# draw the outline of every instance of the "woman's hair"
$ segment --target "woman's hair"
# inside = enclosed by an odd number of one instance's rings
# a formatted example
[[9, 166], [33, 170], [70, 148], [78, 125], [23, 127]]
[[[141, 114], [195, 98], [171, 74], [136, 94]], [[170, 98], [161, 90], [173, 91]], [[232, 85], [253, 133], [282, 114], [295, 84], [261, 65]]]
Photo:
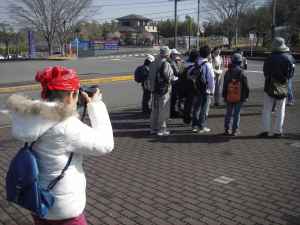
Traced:
[[[64, 98], [70, 95], [71, 91], [57, 90], [47, 90], [45, 96], [48, 101], [52, 102], [57, 101], [62, 102]], [[74, 92], [73, 95], [77, 95], [77, 92]]]

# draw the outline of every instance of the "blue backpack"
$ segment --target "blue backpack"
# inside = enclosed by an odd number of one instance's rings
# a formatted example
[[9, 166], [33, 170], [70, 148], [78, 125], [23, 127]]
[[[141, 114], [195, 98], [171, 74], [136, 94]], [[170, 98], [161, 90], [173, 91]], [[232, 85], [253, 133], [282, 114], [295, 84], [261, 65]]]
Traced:
[[24, 208], [29, 210], [36, 215], [41, 218], [45, 217], [47, 215], [48, 211], [53, 205], [55, 200], [53, 194], [50, 192], [60, 179], [64, 178], [64, 174], [71, 162], [73, 156], [72, 152], [65, 167], [62, 171], [60, 175], [50, 182], [47, 189], [43, 189], [40, 185], [39, 180], [39, 170], [37, 161], [34, 150], [33, 151], [32, 147], [35, 142], [32, 142], [29, 146], [27, 142], [21, 149], [20, 149], [12, 160], [10, 164], [9, 169], [6, 176], [6, 188], [7, 200], [16, 204]]

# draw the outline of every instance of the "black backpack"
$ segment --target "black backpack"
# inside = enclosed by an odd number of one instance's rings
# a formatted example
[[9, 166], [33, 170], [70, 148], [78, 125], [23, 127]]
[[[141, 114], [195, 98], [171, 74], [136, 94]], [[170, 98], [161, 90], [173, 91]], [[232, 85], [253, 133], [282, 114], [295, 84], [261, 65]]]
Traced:
[[192, 81], [193, 85], [193, 90], [195, 94], [205, 94], [207, 89], [207, 80], [205, 74], [203, 74], [203, 72], [202, 68], [205, 63], [207, 63], [206, 61], [199, 65], [196, 62], [195, 64], [188, 75], [188, 78]]
[[134, 80], [138, 83], [142, 83], [147, 79], [148, 75], [147, 71], [145, 67], [145, 65], [140, 65], [142, 66], [138, 66], [135, 71], [134, 74]]

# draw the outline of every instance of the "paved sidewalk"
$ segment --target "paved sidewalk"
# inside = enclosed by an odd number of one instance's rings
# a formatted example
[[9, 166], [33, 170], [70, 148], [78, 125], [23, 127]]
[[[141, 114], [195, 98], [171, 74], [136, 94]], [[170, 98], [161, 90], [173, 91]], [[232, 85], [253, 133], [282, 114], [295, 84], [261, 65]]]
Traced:
[[[87, 201], [86, 214], [90, 225], [199, 225], [203, 224], [210, 225], [222, 224], [227, 225], [295, 225], [300, 224], [300, 127], [299, 119], [300, 111], [299, 100], [296, 106], [287, 108], [286, 130], [288, 137], [281, 139], [258, 139], [254, 136], [260, 132], [260, 114], [262, 107], [262, 90], [252, 90], [250, 100], [243, 108], [241, 120], [241, 135], [233, 138], [222, 137], [224, 108], [211, 108], [209, 120], [209, 126], [212, 130], [211, 134], [199, 135], [192, 134], [190, 127], [184, 126], [180, 120], [172, 120], [170, 125], [172, 136], [159, 138], [148, 134], [148, 120], [143, 117], [136, 108], [111, 113], [115, 136], [116, 147], [111, 155], [98, 158], [89, 157], [84, 161], [87, 178]], [[11, 225], [31, 225], [31, 219], [29, 214], [6, 202], [4, 183], [8, 164], [20, 144], [13, 141], [9, 133], [9, 129], [1, 129], [0, 137], [0, 224]], [[296, 96], [300, 96], [300, 82], [295, 84]]]

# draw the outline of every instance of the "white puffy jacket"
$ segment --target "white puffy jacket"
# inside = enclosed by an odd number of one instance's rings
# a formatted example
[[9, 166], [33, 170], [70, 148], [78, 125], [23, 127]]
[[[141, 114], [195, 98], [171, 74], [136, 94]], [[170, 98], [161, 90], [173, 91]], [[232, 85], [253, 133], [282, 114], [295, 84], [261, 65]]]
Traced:
[[12, 133], [15, 138], [24, 142], [32, 142], [38, 139], [33, 148], [37, 153], [38, 163], [40, 170], [40, 177], [42, 186], [47, 187], [49, 183], [61, 173], [67, 162], [71, 152], [75, 152], [70, 165], [64, 176], [51, 191], [55, 197], [55, 202], [45, 219], [58, 220], [72, 218], [80, 215], [84, 210], [86, 203], [86, 180], [82, 165], [83, 155], [90, 155], [99, 156], [111, 152], [114, 147], [113, 133], [108, 113], [105, 105], [102, 101], [92, 102], [87, 105], [87, 111], [91, 122], [92, 128], [79, 120], [77, 114], [73, 109], [69, 109], [59, 103], [36, 100], [31, 100], [25, 97], [17, 95], [12, 95], [8, 100], [8, 107], [12, 112]]

